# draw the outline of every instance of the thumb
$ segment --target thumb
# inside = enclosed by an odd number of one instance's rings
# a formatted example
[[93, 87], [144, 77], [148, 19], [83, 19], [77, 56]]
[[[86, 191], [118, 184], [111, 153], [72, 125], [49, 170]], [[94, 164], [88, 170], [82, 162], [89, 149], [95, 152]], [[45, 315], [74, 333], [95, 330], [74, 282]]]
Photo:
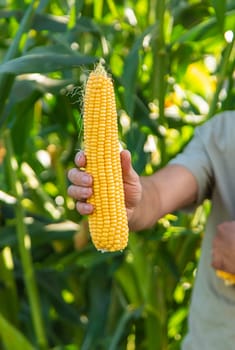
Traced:
[[131, 153], [127, 150], [123, 150], [121, 153], [121, 161], [123, 177], [123, 181], [132, 183], [130, 182], [136, 181], [136, 179], [138, 176], [134, 169], [133, 170], [131, 159]]

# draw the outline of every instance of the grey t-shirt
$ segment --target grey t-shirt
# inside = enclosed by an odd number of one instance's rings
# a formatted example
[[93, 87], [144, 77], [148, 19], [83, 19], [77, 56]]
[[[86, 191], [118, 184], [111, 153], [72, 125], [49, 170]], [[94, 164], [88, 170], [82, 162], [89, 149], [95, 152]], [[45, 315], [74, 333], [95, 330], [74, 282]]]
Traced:
[[193, 292], [189, 316], [189, 330], [187, 335], [184, 340], [182, 347], [183, 350], [235, 350], [235, 286], [225, 286], [224, 282], [216, 276], [215, 270], [211, 266], [211, 250], [212, 240], [216, 232], [216, 225], [225, 221], [235, 220], [235, 111], [228, 111], [216, 116], [195, 130], [195, 136], [182, 153], [169, 163], [174, 164], [180, 164], [189, 169], [196, 178], [199, 188], [198, 199], [196, 205], [200, 204], [206, 198], [210, 198], [212, 203], [210, 216], [209, 216], [202, 244], [201, 255]]

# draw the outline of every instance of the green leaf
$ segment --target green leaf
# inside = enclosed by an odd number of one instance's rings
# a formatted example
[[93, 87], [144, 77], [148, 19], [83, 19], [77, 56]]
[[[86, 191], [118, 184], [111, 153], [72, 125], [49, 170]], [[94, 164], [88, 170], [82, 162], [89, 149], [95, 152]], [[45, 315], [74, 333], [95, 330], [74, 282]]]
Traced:
[[[12, 42], [7, 51], [3, 59], [3, 62], [6, 62], [12, 59], [17, 55], [19, 48], [20, 42], [25, 32], [27, 32], [29, 29], [36, 10], [36, 6], [38, 3], [38, 1], [32, 1], [30, 5], [27, 10], [25, 12], [17, 31], [16, 35], [12, 38]], [[6, 101], [9, 94], [14, 81], [14, 78], [5, 72], [3, 71], [4, 74], [0, 76], [0, 115], [4, 108], [5, 102]]]
[[122, 81], [125, 88], [124, 95], [125, 108], [130, 116], [134, 115], [133, 114], [134, 108], [134, 101], [136, 86], [136, 84], [138, 76], [138, 72], [139, 60], [140, 50], [142, 47], [143, 40], [146, 35], [149, 34], [153, 27], [152, 26], [148, 28], [147, 29], [141, 36], [137, 37], [136, 41], [133, 46], [125, 60]]
[[101, 0], [99, 1], [95, 1], [94, 4], [94, 16], [96, 20], [100, 20], [102, 18], [103, 6], [103, 2], [105, 1]]
[[12, 251], [7, 247], [0, 252], [0, 269], [1, 273], [0, 278], [0, 314], [8, 319], [8, 321], [16, 325], [18, 324], [19, 301], [18, 298], [15, 277], [12, 261]]
[[54, 32], [65, 32], [67, 28], [68, 20], [69, 19], [65, 16], [57, 16], [49, 14], [43, 14], [37, 13], [34, 18], [34, 20], [32, 26], [37, 30], [48, 30]]
[[218, 25], [222, 33], [223, 33], [224, 29], [224, 25], [226, 9], [226, 1], [224, 0], [211, 0], [212, 4], [213, 8], [214, 6], [215, 14], [217, 19]]
[[20, 332], [13, 326], [1, 315], [0, 316], [0, 337], [1, 335], [6, 350], [13, 350], [11, 349], [18, 350], [23, 350], [21, 349], [28, 350], [34, 350], [34, 348], [31, 344], [24, 336], [21, 332]]
[[142, 309], [140, 308], [136, 308], [138, 309], [129, 309], [125, 310], [123, 314], [119, 319], [119, 321], [115, 332], [112, 338], [111, 342], [109, 346], [109, 350], [117, 350], [119, 347], [119, 343], [123, 335], [126, 331], [126, 329], [128, 326], [128, 324], [132, 318], [139, 318], [142, 312]]
[[61, 272], [57, 273], [56, 271], [44, 269], [37, 273], [37, 282], [41, 289], [47, 296], [50, 301], [50, 305], [53, 305], [56, 311], [59, 316], [59, 318], [71, 323], [78, 325], [80, 322], [80, 313], [76, 308], [74, 304], [69, 304], [63, 299], [62, 294], [63, 289], [66, 289], [66, 282], [61, 277]]
[[59, 94], [63, 88], [66, 88], [70, 84], [74, 84], [76, 83], [75, 79], [53, 79], [41, 74], [30, 74], [24, 77], [26, 78], [15, 81], [10, 98], [9, 104], [12, 106], [21, 101], [25, 100], [36, 90], [43, 94], [46, 93]]
[[11, 60], [5, 63], [0, 66], [0, 73], [24, 74], [29, 73], [45, 73], [57, 71], [81, 66], [82, 65], [94, 64], [98, 60], [94, 57], [88, 56], [84, 56], [61, 54], [56, 55], [49, 52], [48, 54], [31, 54]]

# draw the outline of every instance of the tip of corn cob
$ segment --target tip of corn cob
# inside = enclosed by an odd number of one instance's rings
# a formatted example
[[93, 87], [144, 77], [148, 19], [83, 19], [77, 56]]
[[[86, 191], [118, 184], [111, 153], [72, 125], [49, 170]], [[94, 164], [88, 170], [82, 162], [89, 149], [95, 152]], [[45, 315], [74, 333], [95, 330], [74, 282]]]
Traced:
[[103, 76], [108, 77], [108, 74], [104, 66], [104, 62], [105, 63], [103, 59], [100, 59], [98, 63], [95, 67], [95, 68], [92, 73], [94, 74]]

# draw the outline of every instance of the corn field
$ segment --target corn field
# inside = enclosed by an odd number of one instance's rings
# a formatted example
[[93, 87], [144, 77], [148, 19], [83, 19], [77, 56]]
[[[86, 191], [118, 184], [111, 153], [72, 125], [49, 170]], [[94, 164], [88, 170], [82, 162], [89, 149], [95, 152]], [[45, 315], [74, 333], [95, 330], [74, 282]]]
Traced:
[[176, 212], [163, 217], [152, 229], [130, 234], [128, 247], [123, 252], [102, 254], [96, 250], [90, 240], [86, 217], [81, 217], [75, 209], [75, 203], [67, 194], [67, 172], [72, 167], [76, 151], [83, 148], [83, 92], [87, 74], [101, 58], [114, 82], [119, 121], [119, 133], [121, 145], [131, 151], [134, 169], [141, 175], [149, 175], [163, 166], [189, 142], [196, 126], [223, 110], [235, 109], [235, 47], [234, 42], [235, 4], [233, 0], [101, 0], [97, 1], [87, 0], [0, 0], [0, 251], [0, 350], [179, 350], [181, 342], [187, 330], [188, 309], [200, 252], [200, 244], [211, 203], [206, 202], [194, 212]]

